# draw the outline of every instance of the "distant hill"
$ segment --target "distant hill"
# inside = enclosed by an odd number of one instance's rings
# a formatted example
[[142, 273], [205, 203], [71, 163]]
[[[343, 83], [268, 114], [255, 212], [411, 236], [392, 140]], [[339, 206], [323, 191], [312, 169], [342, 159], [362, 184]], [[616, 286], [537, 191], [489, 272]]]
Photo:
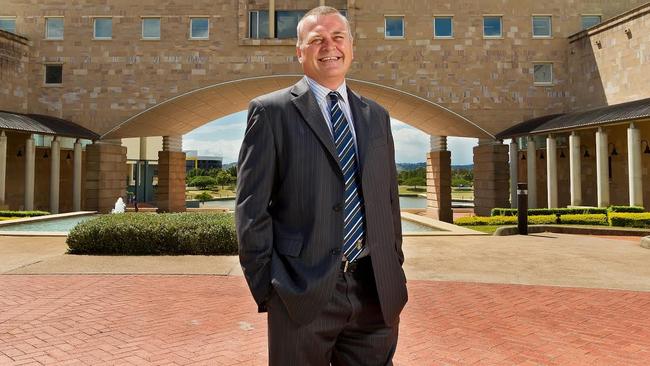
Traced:
[[222, 169], [227, 169], [233, 166], [235, 166], [238, 164], [235, 162], [231, 162], [233, 163], [227, 163], [222, 165]]
[[[426, 163], [424, 162], [419, 162], [417, 163], [396, 163], [397, 170], [398, 172], [403, 171], [408, 171], [417, 169], [422, 167], [426, 167]], [[473, 170], [473, 164], [466, 164], [464, 165], [452, 165], [451, 167], [452, 169], [469, 170]]]
[[470, 170], [473, 170], [473, 164], [468, 164], [464, 165], [452, 165], [452, 169]]

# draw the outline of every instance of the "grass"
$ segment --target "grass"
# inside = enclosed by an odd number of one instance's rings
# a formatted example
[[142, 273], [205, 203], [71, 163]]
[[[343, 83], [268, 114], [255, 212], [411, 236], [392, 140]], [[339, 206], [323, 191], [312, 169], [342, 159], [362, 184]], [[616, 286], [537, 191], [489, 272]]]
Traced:
[[[482, 225], [480, 226], [465, 226], [465, 228], [482, 232], [489, 234], [494, 234], [494, 232], [501, 226], [495, 225]], [[506, 226], [508, 225], [503, 225]]]
[[186, 196], [192, 199], [197, 195], [204, 192], [207, 192], [211, 194], [213, 198], [233, 198], [237, 195], [232, 187], [225, 186], [225, 189], [209, 190], [186, 190]]

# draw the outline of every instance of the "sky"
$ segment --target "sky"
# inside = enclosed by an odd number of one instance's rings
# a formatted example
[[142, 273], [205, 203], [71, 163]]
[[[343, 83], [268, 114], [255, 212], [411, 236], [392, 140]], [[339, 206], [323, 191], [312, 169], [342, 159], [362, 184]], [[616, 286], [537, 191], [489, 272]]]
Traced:
[[[198, 150], [198, 154], [204, 156], [222, 156], [224, 164], [236, 162], [238, 154], [244, 134], [246, 121], [246, 110], [212, 121], [183, 136], [183, 150]], [[392, 119], [391, 124], [396, 150], [396, 163], [414, 163], [426, 161], [426, 154], [429, 149], [429, 135], [400, 121]], [[472, 148], [477, 145], [478, 139], [468, 138], [448, 137], [448, 148], [452, 153], [452, 165], [461, 165], [472, 164]]]

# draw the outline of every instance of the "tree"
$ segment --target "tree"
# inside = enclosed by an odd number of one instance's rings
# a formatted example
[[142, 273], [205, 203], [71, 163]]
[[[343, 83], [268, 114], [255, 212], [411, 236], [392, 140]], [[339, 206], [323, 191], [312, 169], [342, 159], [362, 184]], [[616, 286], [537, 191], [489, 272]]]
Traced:
[[216, 179], [217, 183], [218, 184], [223, 188], [224, 186], [229, 184], [233, 182], [233, 178], [231, 174], [227, 171], [223, 170], [220, 170], [217, 175]]
[[210, 186], [213, 186], [217, 184], [217, 180], [215, 178], [208, 176], [197, 176], [193, 178], [188, 182], [188, 186], [193, 186], [201, 190], [205, 189]]
[[191, 179], [197, 176], [203, 176], [207, 175], [204, 169], [198, 168], [194, 168], [187, 172], [186, 177], [186, 183], [190, 184], [188, 183], [192, 180]]
[[198, 194], [194, 197], [194, 198], [198, 200], [202, 203], [203, 203], [208, 200], [212, 199], [212, 195], [210, 193], [206, 192], [202, 192]]
[[426, 178], [418, 176], [412, 176], [414, 177], [407, 178], [404, 182], [405, 185], [413, 186], [414, 190], [418, 186], [425, 186], [426, 184]]

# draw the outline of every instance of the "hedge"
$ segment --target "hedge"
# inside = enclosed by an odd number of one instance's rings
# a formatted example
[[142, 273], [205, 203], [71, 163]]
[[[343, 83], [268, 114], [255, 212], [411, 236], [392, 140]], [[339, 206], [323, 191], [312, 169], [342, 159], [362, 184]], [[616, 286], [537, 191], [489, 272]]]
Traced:
[[560, 224], [585, 225], [608, 225], [607, 215], [603, 214], [579, 214], [577, 215], [571, 214], [567, 215], [560, 215]]
[[125, 213], [123, 214], [108, 214], [80, 223], [71, 230], [67, 238], [68, 252], [72, 254], [150, 255], [231, 255], [237, 253], [238, 248], [233, 215], [226, 213], [191, 213], [145, 214]]
[[[516, 225], [519, 219], [515, 216], [494, 216], [486, 217], [474, 216], [472, 217], [462, 217], [454, 220], [454, 224], [462, 226], [491, 225]], [[530, 216], [528, 219], [529, 224], [555, 224], [557, 219], [556, 215], [540, 215], [538, 216]]]
[[48, 215], [50, 214], [50, 212], [44, 211], [18, 211], [0, 210], [0, 217], [32, 217]]
[[629, 213], [613, 212], [608, 215], [609, 223], [612, 226], [626, 227], [643, 228], [650, 228], [650, 213]]
[[[537, 209], [528, 209], [528, 216], [549, 215], [565, 215], [572, 214], [570, 215], [583, 214], [607, 214], [607, 208], [560, 208], [548, 209], [541, 208]], [[517, 216], [517, 209], [507, 208], [493, 208], [491, 212], [491, 216]]]
[[607, 213], [614, 212], [618, 212], [637, 213], [641, 213], [645, 211], [644, 207], [638, 206], [611, 206], [607, 208]]

